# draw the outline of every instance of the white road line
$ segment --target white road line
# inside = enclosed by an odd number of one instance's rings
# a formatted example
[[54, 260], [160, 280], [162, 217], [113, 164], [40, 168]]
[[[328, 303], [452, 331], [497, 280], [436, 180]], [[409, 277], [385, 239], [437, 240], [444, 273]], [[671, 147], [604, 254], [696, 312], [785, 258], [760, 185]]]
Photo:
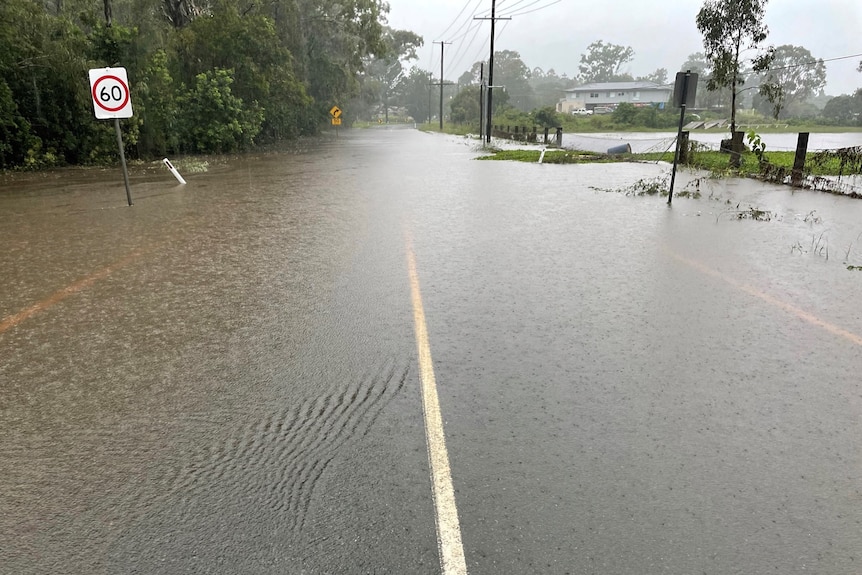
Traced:
[[421, 296], [418, 275], [412, 245], [408, 238], [407, 246], [408, 268], [410, 279], [415, 331], [419, 362], [427, 444], [436, 515], [436, 521], [438, 544], [442, 575], [466, 575], [467, 571], [454, 492], [439, 403], [423, 306]]

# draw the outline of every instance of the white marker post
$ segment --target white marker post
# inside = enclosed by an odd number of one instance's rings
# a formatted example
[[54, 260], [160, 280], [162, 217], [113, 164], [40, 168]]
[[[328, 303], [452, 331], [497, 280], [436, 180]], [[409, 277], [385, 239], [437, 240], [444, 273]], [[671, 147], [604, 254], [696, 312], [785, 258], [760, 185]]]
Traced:
[[181, 185], [187, 183], [184, 179], [169, 160], [170, 159], [164, 157], [163, 162], [168, 168]]
[[132, 206], [128, 175], [119, 121], [120, 118], [130, 118], [133, 114], [127, 76], [125, 68], [104, 68], [89, 70], [90, 85], [96, 119], [114, 119], [115, 126], [125, 185], [127, 195], [128, 205]]

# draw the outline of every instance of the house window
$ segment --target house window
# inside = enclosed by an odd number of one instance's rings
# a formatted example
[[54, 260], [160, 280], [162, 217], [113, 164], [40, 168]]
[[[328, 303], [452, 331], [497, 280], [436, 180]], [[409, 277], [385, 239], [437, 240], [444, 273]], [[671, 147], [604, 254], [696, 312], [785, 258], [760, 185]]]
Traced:
[[635, 92], [633, 98], [635, 100], [640, 100], [640, 92]]
[[598, 93], [590, 93], [590, 98], [599, 98], [600, 96], [600, 94]]
[[608, 98], [613, 98], [614, 96], [615, 95], [611, 92], [608, 92], [607, 95]]
[[624, 97], [625, 96], [625, 92], [618, 92], [618, 94], [616, 94], [620, 97]]

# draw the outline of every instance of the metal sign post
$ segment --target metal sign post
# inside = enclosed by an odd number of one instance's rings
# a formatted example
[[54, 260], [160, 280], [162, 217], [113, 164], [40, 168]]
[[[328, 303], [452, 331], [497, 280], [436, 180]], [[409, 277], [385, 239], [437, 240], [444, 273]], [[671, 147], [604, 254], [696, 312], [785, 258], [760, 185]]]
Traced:
[[96, 119], [114, 119], [119, 151], [122, 167], [127, 198], [129, 207], [133, 205], [130, 192], [130, 188], [119, 119], [132, 117], [133, 115], [127, 76], [125, 68], [103, 68], [89, 70], [90, 85], [95, 115]]
[[676, 76], [675, 88], [673, 97], [674, 105], [679, 106], [681, 110], [671, 179], [668, 197], [668, 206], [672, 204], [673, 193], [678, 162], [679, 162], [682, 133], [686, 109], [687, 105], [694, 105], [696, 94], [697, 78], [698, 74], [692, 74], [689, 69], [685, 72], [679, 72]]
[[330, 110], [331, 120], [331, 125], [335, 126], [336, 138], [338, 137], [338, 128], [342, 123], [341, 117], [343, 113], [341, 109], [337, 106], [333, 106]]

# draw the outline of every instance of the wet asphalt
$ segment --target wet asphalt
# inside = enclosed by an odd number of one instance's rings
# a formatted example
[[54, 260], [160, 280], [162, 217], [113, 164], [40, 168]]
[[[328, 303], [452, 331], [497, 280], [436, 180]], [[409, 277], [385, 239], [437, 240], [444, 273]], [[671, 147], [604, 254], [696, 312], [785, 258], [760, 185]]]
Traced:
[[[128, 208], [119, 170], [73, 170], [5, 177], [0, 187], [0, 439], [0, 573], [441, 574], [422, 408], [407, 263], [408, 248], [415, 254], [468, 569], [471, 574], [674, 574], [859, 573], [862, 559], [862, 387], [862, 309], [858, 302], [862, 256], [862, 204], [857, 200], [740, 180], [718, 181], [683, 172], [676, 186], [700, 187], [701, 199], [633, 197], [621, 192], [630, 184], [668, 172], [665, 165], [631, 164], [562, 166], [480, 161], [473, 141], [403, 129], [353, 130], [284, 151], [211, 159], [206, 172], [184, 174], [189, 185], [177, 186], [165, 168], [135, 166], [132, 171], [133, 207]], [[737, 218], [750, 207], [771, 212], [770, 222]]]

